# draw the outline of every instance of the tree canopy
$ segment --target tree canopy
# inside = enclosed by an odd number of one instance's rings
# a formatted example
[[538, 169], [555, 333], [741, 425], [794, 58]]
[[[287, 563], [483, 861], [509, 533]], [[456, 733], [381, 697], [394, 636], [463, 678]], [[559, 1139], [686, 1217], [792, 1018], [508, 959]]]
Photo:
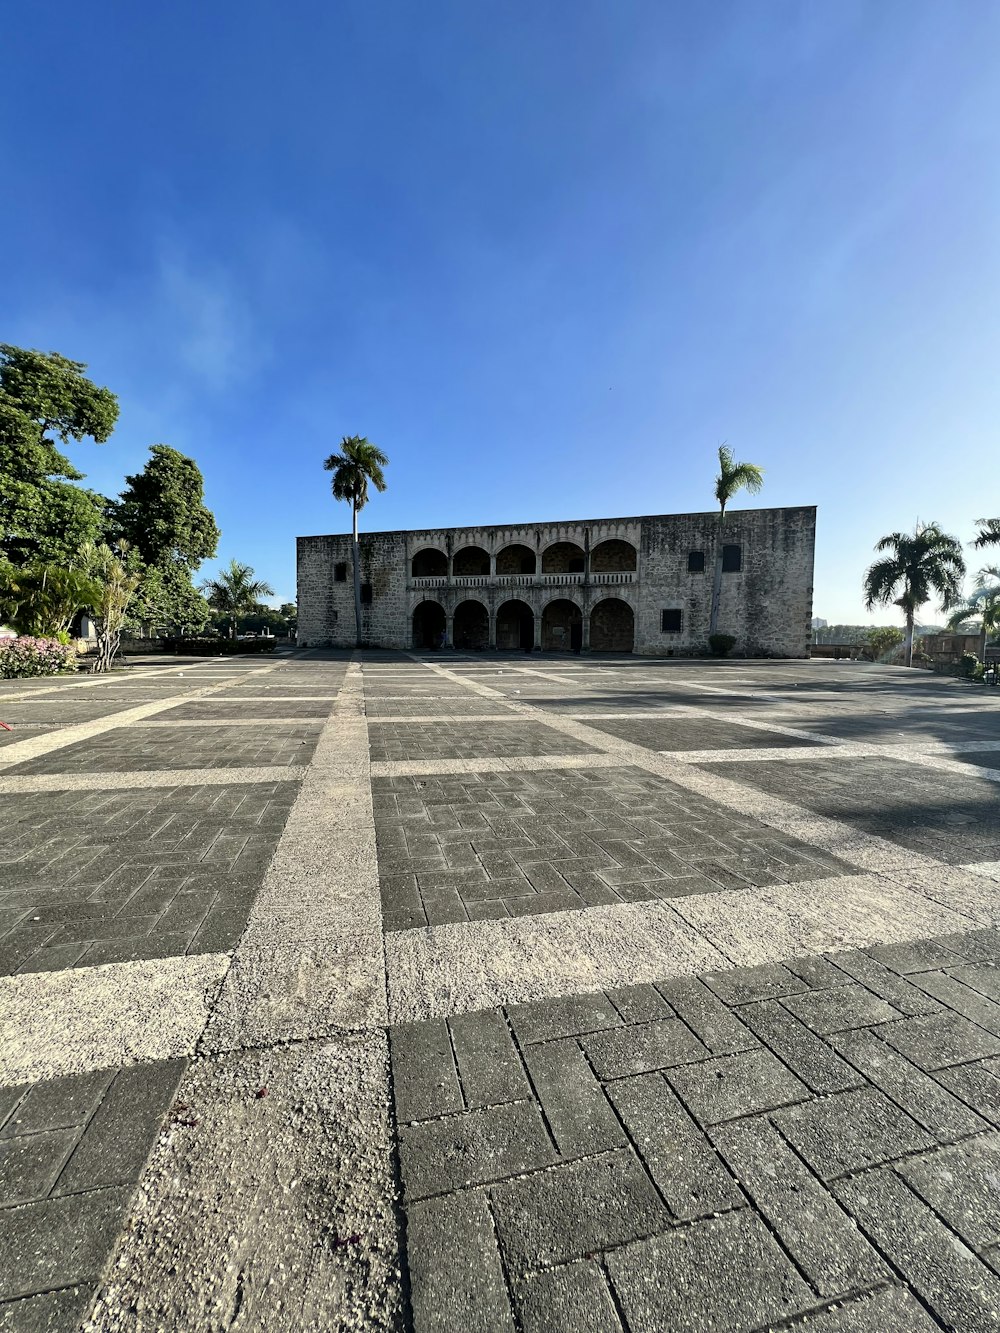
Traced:
[[232, 559], [227, 567], [220, 571], [215, 578], [204, 580], [200, 587], [211, 607], [221, 614], [232, 618], [231, 633], [235, 638], [237, 618], [253, 611], [264, 597], [273, 596], [275, 591], [266, 581], [255, 579], [255, 572], [251, 566]]
[[942, 609], [947, 610], [958, 601], [965, 572], [961, 544], [936, 523], [918, 524], [913, 533], [894, 532], [880, 539], [874, 550], [883, 556], [870, 566], [864, 577], [864, 597], [867, 611], [892, 602], [903, 610], [906, 620], [906, 662], [911, 664], [915, 612], [935, 594], [940, 598]]
[[715, 482], [715, 496], [720, 505], [720, 519], [724, 517], [726, 506], [739, 490], [744, 489], [751, 495], [761, 492], [764, 482], [764, 469], [752, 463], [737, 462], [731, 448], [723, 444], [718, 451], [720, 470]]
[[150, 447], [150, 457], [142, 472], [126, 477], [126, 485], [114, 510], [114, 521], [121, 534], [137, 551], [145, 564], [156, 567], [176, 562], [191, 571], [216, 554], [220, 533], [213, 515], [203, 502], [204, 488], [202, 474], [194, 460], [165, 444], [155, 444]]

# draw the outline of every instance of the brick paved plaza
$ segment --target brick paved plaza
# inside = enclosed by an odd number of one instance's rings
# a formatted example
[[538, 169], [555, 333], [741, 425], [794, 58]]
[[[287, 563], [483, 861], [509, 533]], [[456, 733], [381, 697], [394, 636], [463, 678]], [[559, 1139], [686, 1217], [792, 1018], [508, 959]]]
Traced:
[[417, 1333], [637, 1333], [808, 1330], [823, 1333], [975, 1332], [1000, 1328], [1000, 707], [995, 692], [899, 669], [834, 662], [658, 662], [633, 658], [307, 653], [270, 659], [150, 660], [114, 677], [0, 683], [0, 806], [0, 1329], [13, 1330], [415, 1329]]

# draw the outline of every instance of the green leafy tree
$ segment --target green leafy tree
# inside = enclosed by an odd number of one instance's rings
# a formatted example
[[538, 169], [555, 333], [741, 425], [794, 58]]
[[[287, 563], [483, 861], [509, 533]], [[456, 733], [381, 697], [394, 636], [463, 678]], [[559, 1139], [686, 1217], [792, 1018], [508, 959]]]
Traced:
[[232, 559], [229, 565], [214, 578], [203, 581], [201, 589], [213, 609], [231, 620], [230, 637], [236, 638], [238, 620], [240, 616], [251, 613], [263, 598], [274, 595], [273, 589], [266, 581], [254, 579], [255, 572], [252, 567]]
[[21, 634], [53, 637], [68, 630], [76, 614], [97, 604], [102, 594], [102, 586], [82, 571], [58, 565], [40, 564], [18, 567], [8, 562], [0, 562], [0, 623], [6, 623]]
[[361, 582], [360, 556], [358, 534], [358, 514], [367, 504], [370, 484], [380, 493], [387, 489], [383, 470], [388, 464], [388, 457], [365, 437], [342, 437], [340, 454], [332, 454], [324, 461], [324, 469], [332, 472], [331, 488], [334, 499], [350, 503], [352, 510], [352, 553], [357, 647], [362, 645]]
[[990, 545], [1000, 545], [1000, 517], [990, 519], [978, 519], [979, 531], [973, 543], [975, 547], [980, 548]]
[[1000, 633], [1000, 566], [987, 566], [978, 571], [973, 589], [967, 599], [955, 608], [948, 620], [949, 628], [958, 632], [965, 625], [978, 623], [980, 636], [979, 661], [985, 660], [985, 650], [990, 636]]
[[85, 573], [97, 582], [100, 588], [100, 597], [92, 607], [98, 636], [96, 653], [93, 670], [99, 673], [109, 672], [118, 653], [130, 606], [141, 581], [142, 565], [137, 553], [123, 541], [119, 541], [114, 548], [105, 543], [87, 545], [80, 553], [81, 566]]
[[715, 496], [720, 505], [710, 619], [710, 635], [717, 633], [721, 593], [723, 546], [722, 536], [727, 505], [741, 489], [752, 495], [759, 493], [764, 483], [764, 469], [754, 464], [736, 461], [733, 451], [723, 443], [718, 450], [720, 471], [715, 482]]
[[904, 642], [904, 633], [896, 627], [888, 626], [886, 627], [875, 627], [867, 631], [865, 636], [866, 654], [870, 656], [873, 661], [878, 661], [888, 656]]
[[906, 622], [905, 661], [908, 667], [912, 665], [914, 621], [916, 612], [936, 594], [940, 598], [942, 610], [948, 610], [959, 600], [965, 568], [961, 545], [953, 536], [944, 533], [937, 523], [918, 524], [913, 533], [894, 532], [882, 538], [875, 546], [875, 552], [889, 552], [869, 567], [864, 578], [864, 597], [867, 611], [892, 603], [903, 610]]
[[119, 501], [111, 507], [111, 522], [116, 534], [130, 544], [146, 567], [130, 612], [128, 628], [175, 626], [181, 630], [202, 628], [209, 616], [209, 607], [193, 586], [192, 575], [202, 562], [215, 555], [220, 535], [213, 515], [203, 502], [203, 477], [195, 461], [169, 446], [160, 443], [150, 447], [150, 456], [142, 472], [127, 477]]
[[102, 532], [104, 498], [72, 484], [83, 477], [57, 446], [90, 438], [100, 444], [108, 439], [118, 417], [118, 402], [109, 389], [99, 387], [83, 375], [86, 365], [55, 353], [44, 353], [0, 344], [0, 551], [18, 565], [36, 560], [63, 561]]

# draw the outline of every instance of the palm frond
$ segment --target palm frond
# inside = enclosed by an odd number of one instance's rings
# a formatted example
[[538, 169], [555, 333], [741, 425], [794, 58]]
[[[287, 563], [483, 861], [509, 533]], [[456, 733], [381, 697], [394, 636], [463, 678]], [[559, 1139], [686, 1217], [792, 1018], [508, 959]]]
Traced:
[[980, 548], [990, 545], [1000, 545], [1000, 517], [990, 519], [977, 519], [976, 522], [980, 530], [973, 542], [974, 547]]

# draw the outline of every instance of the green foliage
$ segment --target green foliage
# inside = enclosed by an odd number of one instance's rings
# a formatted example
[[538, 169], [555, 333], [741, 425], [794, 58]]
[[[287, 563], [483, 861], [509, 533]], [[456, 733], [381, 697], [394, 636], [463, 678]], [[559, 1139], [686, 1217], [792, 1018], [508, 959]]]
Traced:
[[949, 628], [957, 632], [963, 627], [972, 626], [971, 632], [979, 632], [985, 635], [1000, 632], [1000, 566], [987, 566], [978, 571], [974, 587], [970, 595], [955, 608], [948, 621]]
[[81, 564], [86, 573], [101, 585], [101, 598], [93, 607], [94, 617], [98, 632], [98, 648], [93, 668], [96, 673], [110, 671], [118, 651], [129, 608], [141, 581], [143, 570], [138, 554], [124, 542], [118, 542], [113, 550], [108, 544], [89, 545], [81, 551]]
[[191, 570], [215, 555], [220, 535], [213, 515], [203, 503], [203, 477], [195, 461], [167, 445], [156, 444], [150, 447], [151, 456], [142, 472], [126, 478], [126, 485], [114, 510], [114, 521], [119, 533], [137, 552], [146, 565], [163, 567], [168, 564], [179, 564]]
[[899, 647], [904, 641], [904, 633], [896, 627], [876, 627], [869, 630], [865, 636], [866, 644], [866, 656], [870, 656], [871, 660], [877, 661], [885, 657]]
[[104, 499], [67, 483], [81, 479], [81, 475], [56, 445], [90, 438], [99, 443], [108, 439], [118, 415], [117, 398], [106, 388], [100, 388], [82, 374], [86, 366], [55, 353], [43, 353], [0, 344], [0, 551], [21, 564], [35, 559], [64, 560], [83, 542], [100, 536]]
[[737, 462], [732, 450], [724, 444], [720, 446], [718, 452], [720, 472], [715, 482], [715, 496], [720, 505], [720, 520], [724, 518], [726, 506], [739, 490], [744, 489], [751, 495], [759, 493], [764, 483], [764, 469], [754, 464]]
[[205, 599], [193, 586], [190, 574], [185, 566], [178, 564], [168, 564], [164, 566], [147, 566], [142, 571], [140, 582], [129, 608], [125, 623], [125, 632], [138, 635], [159, 630], [172, 631], [176, 628], [185, 632], [200, 631], [211, 619], [211, 609]]
[[77, 612], [98, 604], [102, 594], [101, 585], [82, 571], [58, 565], [40, 563], [19, 568], [3, 561], [0, 565], [0, 622], [8, 624], [20, 634], [36, 636], [56, 636], [67, 631]]
[[355, 514], [367, 505], [369, 482], [379, 493], [387, 490], [383, 470], [388, 464], [388, 457], [365, 437], [354, 436], [341, 439], [341, 454], [332, 454], [324, 461], [324, 469], [333, 472], [331, 488], [334, 499], [349, 502]]
[[225, 616], [232, 618], [231, 635], [236, 636], [236, 619], [255, 610], [259, 602], [265, 597], [274, 595], [272, 587], [264, 581], [255, 579], [253, 567], [233, 559], [227, 567], [219, 573], [215, 579], [206, 579], [201, 585], [201, 590], [214, 610]]
[[714, 656], [725, 657], [735, 646], [736, 640], [735, 636], [723, 633], [713, 633], [708, 636], [708, 644]]
[[916, 611], [936, 594], [940, 598], [942, 609], [947, 610], [959, 600], [965, 568], [961, 545], [953, 536], [945, 533], [937, 523], [917, 524], [913, 533], [894, 532], [880, 539], [875, 548], [876, 552], [890, 552], [868, 568], [864, 580], [865, 608], [870, 611], [877, 605], [895, 604], [904, 611], [907, 625], [907, 665], [911, 665], [913, 628]]
[[983, 674], [983, 667], [975, 653], [967, 652], [962, 655], [959, 663], [961, 675], [968, 678], [974, 678]]
[[1000, 517], [990, 519], [978, 519], [979, 531], [973, 545], [979, 548], [990, 545], [1000, 545]]

